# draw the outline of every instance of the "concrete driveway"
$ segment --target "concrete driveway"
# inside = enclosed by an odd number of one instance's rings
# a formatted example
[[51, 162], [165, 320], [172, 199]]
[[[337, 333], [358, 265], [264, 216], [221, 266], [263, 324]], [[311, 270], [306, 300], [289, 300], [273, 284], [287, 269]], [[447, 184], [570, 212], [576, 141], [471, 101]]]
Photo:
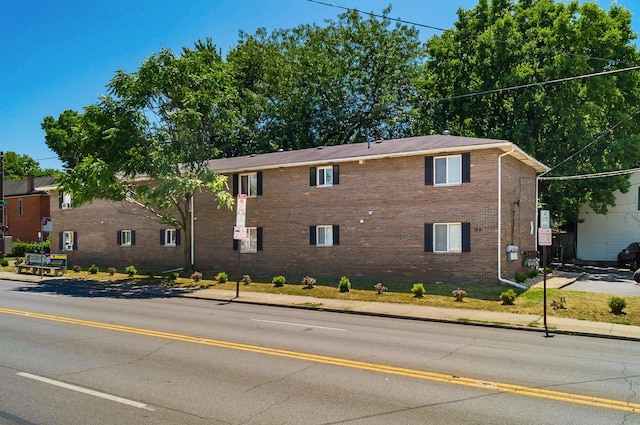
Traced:
[[622, 268], [603, 266], [573, 266], [564, 265], [556, 267], [559, 270], [563, 270], [582, 273], [579, 279], [569, 285], [561, 288], [567, 290], [601, 293], [622, 296], [640, 296], [640, 285], [633, 280], [633, 273], [627, 268]]

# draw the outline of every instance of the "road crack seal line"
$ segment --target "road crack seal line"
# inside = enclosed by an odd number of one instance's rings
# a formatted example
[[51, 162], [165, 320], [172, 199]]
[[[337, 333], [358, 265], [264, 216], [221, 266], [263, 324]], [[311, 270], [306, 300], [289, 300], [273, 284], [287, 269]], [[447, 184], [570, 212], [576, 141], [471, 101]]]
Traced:
[[10, 309], [0, 308], [0, 313], [8, 314], [61, 323], [91, 327], [101, 329], [154, 337], [190, 343], [202, 344], [216, 347], [281, 357], [349, 368], [425, 380], [442, 383], [453, 384], [482, 389], [565, 402], [596, 407], [612, 409], [636, 413], [640, 413], [640, 403], [636, 403], [543, 389], [512, 384], [493, 382], [489, 383], [476, 379], [392, 366], [293, 351], [252, 345], [159, 331], [91, 321]]

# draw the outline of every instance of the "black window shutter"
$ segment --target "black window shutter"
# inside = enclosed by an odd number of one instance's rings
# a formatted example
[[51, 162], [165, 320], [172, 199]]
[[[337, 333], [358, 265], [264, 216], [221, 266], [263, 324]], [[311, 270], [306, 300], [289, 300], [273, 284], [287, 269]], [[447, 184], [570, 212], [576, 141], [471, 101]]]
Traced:
[[180, 234], [180, 229], [176, 229], [176, 245], [180, 245], [181, 241]]
[[73, 250], [77, 250], [78, 246], [78, 233], [79, 232], [75, 231], [73, 233]]
[[433, 252], [433, 223], [425, 223], [424, 226], [424, 248], [425, 252]]
[[468, 223], [462, 223], [462, 252], [470, 252], [471, 250], [470, 237], [470, 223], [466, 222]]
[[316, 233], [316, 226], [310, 226], [310, 245], [315, 245], [317, 244]]
[[467, 152], [462, 154], [462, 182], [465, 183], [469, 183], [470, 181], [470, 154], [471, 153]]
[[165, 229], [160, 229], [160, 243], [161, 245], [165, 245]]
[[233, 251], [238, 251], [239, 247], [239, 240], [237, 239], [233, 239]]
[[262, 251], [263, 249], [263, 228], [261, 227], [257, 227], [257, 249], [258, 251]]
[[64, 196], [63, 192], [59, 192], [58, 205], [58, 206], [61, 210], [62, 206], [63, 200], [63, 194]]
[[232, 188], [233, 196], [235, 199], [239, 193], [239, 177], [237, 173], [234, 173], [232, 176]]
[[59, 250], [62, 251], [64, 247], [63, 244], [63, 232], [59, 232]]
[[425, 185], [433, 185], [433, 179], [434, 169], [433, 171], [434, 164], [434, 160], [433, 156], [426, 156], [425, 159]]
[[315, 186], [317, 185], [316, 180], [316, 167], [311, 167], [310, 170], [310, 186]]
[[333, 168], [333, 184], [335, 185], [339, 184], [339, 165], [334, 165]]
[[135, 230], [132, 230], [131, 233], [131, 244], [134, 245], [135, 245], [136, 241], [136, 234]]
[[123, 233], [119, 230], [118, 229], [116, 238], [117, 240], [117, 245], [121, 245], [122, 243], [121, 234]]
[[257, 195], [259, 196], [263, 194], [262, 185], [262, 172], [260, 171], [258, 172], [257, 173]]
[[339, 245], [340, 243], [340, 238], [339, 225], [333, 225], [332, 231], [333, 245]]

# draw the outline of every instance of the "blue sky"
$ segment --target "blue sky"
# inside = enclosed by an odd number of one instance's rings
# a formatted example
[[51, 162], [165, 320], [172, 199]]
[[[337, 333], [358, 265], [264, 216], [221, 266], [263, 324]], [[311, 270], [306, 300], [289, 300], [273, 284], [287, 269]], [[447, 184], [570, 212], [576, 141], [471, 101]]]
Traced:
[[[66, 109], [82, 110], [83, 106], [95, 103], [100, 95], [105, 93], [105, 86], [118, 68], [133, 73], [144, 58], [164, 47], [177, 51], [183, 46], [191, 46], [195, 40], [209, 37], [225, 52], [237, 42], [239, 29], [252, 34], [257, 28], [264, 27], [269, 31], [279, 28], [291, 28], [304, 23], [321, 23], [326, 19], [334, 19], [343, 10], [304, 0], [154, 0], [65, 0], [59, 1], [37, 0], [3, 0], [0, 4], [1, 53], [0, 80], [0, 151], [12, 151], [30, 156], [38, 161], [43, 168], [58, 168], [62, 165], [46, 145], [40, 125], [45, 115], [56, 117]], [[448, 28], [455, 22], [457, 8], [469, 9], [477, 4], [477, 0], [326, 0], [327, 3], [378, 13], [391, 3], [393, 9], [391, 16], [430, 26]], [[640, 0], [617, 0], [619, 4], [631, 10], [634, 16], [633, 29], [640, 34]], [[421, 29], [421, 39], [426, 39], [435, 32]], [[609, 1], [599, 1], [601, 7], [609, 8]]]

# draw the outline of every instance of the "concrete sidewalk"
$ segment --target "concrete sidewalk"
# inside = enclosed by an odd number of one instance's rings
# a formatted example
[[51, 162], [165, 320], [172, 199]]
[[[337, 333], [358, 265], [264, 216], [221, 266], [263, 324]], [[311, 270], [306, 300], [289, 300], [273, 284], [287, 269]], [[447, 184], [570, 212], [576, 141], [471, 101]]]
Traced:
[[[184, 293], [183, 297], [221, 301], [319, 310], [337, 312], [345, 312], [408, 319], [515, 328], [545, 333], [543, 315], [519, 314], [504, 312], [423, 306], [393, 303], [341, 300], [292, 295], [251, 292], [241, 290], [238, 298], [235, 291], [208, 288]], [[550, 334], [572, 334], [634, 340], [640, 341], [640, 326], [622, 325], [604, 322], [593, 322], [555, 317], [547, 315], [547, 329]], [[0, 279], [36, 283], [42, 282], [68, 284], [79, 279], [63, 277], [56, 278], [47, 276], [42, 277], [28, 274], [20, 274], [0, 271]], [[547, 280], [547, 288], [560, 288], [573, 282], [576, 278], [564, 277], [555, 277]], [[538, 282], [534, 287], [542, 287], [542, 282]]]

